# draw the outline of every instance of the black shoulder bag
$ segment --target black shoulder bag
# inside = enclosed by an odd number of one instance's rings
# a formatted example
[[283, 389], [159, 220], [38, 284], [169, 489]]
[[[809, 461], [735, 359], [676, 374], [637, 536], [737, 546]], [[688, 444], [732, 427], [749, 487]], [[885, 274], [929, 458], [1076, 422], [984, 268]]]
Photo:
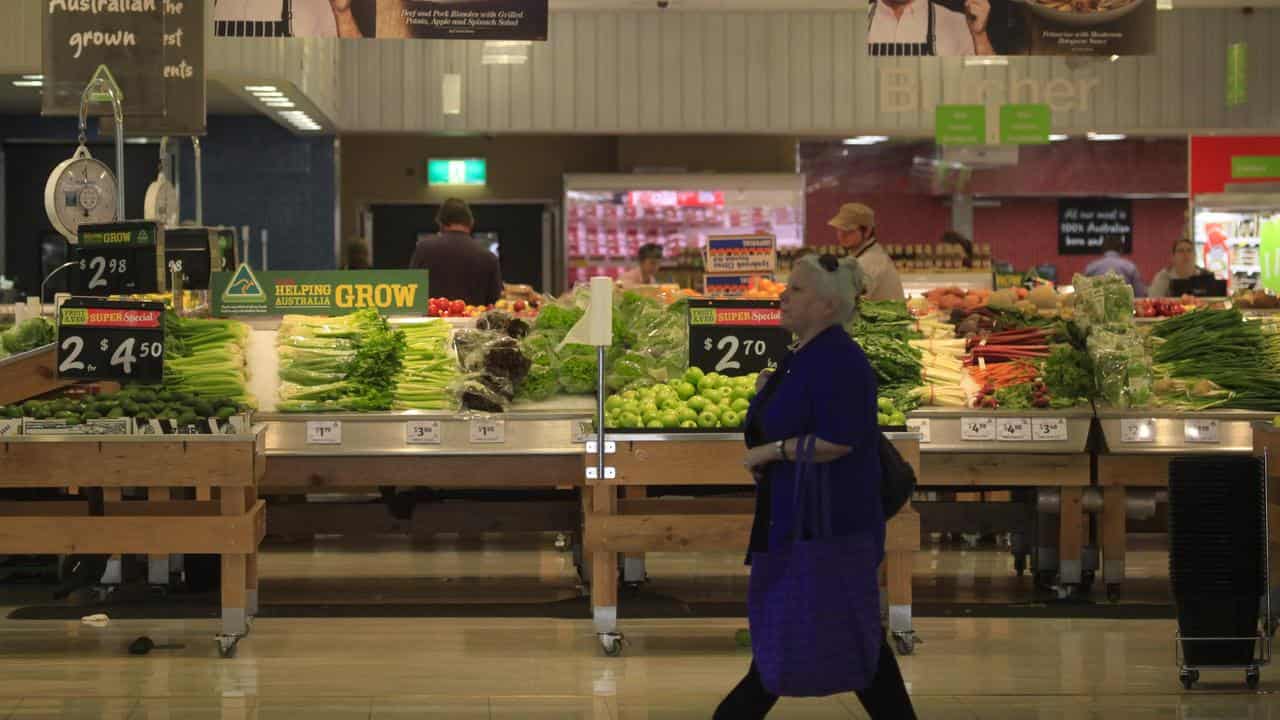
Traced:
[[915, 471], [886, 436], [880, 432], [879, 459], [881, 470], [881, 497], [885, 520], [890, 519], [902, 509], [912, 496], [917, 482]]

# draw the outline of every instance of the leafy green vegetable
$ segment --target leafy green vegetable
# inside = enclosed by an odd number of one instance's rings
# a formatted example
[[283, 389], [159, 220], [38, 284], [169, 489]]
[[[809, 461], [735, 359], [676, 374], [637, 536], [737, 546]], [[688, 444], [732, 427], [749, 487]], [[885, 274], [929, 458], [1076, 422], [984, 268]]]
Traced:
[[1044, 382], [1053, 398], [1065, 402], [1070, 400], [1073, 404], [1078, 400], [1088, 399], [1094, 397], [1096, 388], [1092, 362], [1087, 354], [1065, 345], [1055, 346], [1045, 363], [1042, 373]]
[[43, 318], [37, 317], [27, 320], [5, 331], [0, 334], [0, 345], [7, 354], [16, 354], [35, 349], [54, 342], [55, 336], [53, 325]]
[[996, 390], [995, 397], [1001, 409], [1027, 409], [1033, 407], [1033, 389], [1029, 382], [1010, 386]]

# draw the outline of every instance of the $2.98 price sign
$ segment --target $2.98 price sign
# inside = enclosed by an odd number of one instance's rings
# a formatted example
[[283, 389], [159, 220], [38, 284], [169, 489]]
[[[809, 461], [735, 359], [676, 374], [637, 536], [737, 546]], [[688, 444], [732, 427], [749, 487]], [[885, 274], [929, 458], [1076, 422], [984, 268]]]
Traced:
[[163, 377], [164, 335], [162, 318], [164, 309], [161, 303], [104, 300], [93, 298], [72, 297], [58, 309], [57, 375], [61, 378], [120, 380], [143, 383], [160, 383]]
[[714, 372], [737, 377], [778, 365], [792, 340], [791, 333], [780, 325], [780, 307], [778, 301], [754, 300], [703, 299], [689, 301], [689, 351], [690, 365], [706, 372]]

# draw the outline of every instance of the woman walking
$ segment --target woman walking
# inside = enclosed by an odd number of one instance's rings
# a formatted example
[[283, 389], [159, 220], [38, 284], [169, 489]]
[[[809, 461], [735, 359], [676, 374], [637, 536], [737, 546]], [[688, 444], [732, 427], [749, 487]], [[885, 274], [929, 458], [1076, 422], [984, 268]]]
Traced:
[[854, 690], [873, 720], [914, 720], [915, 715], [898, 666], [880, 623], [878, 568], [884, 553], [885, 521], [880, 494], [879, 431], [876, 419], [876, 380], [865, 354], [842, 328], [854, 313], [867, 278], [855, 261], [812, 255], [797, 261], [781, 301], [781, 323], [796, 336], [796, 343], [752, 403], [747, 417], [745, 465], [757, 480], [757, 502], [747, 561], [752, 567], [748, 602], [754, 657], [748, 673], [716, 710], [714, 720], [757, 720], [766, 716], [782, 695], [826, 695]]

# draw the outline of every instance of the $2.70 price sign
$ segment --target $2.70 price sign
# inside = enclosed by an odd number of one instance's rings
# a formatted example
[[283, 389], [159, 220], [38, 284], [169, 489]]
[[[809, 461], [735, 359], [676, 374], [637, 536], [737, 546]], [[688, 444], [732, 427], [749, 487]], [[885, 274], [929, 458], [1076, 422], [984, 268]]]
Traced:
[[780, 307], [777, 301], [757, 300], [703, 299], [689, 301], [689, 351], [690, 365], [706, 372], [714, 372], [737, 377], [778, 365], [792, 339], [791, 333], [780, 325]]
[[57, 373], [60, 378], [118, 380], [145, 383], [160, 383], [163, 377], [164, 335], [162, 317], [164, 309], [161, 303], [107, 300], [94, 298], [73, 297], [67, 300], [58, 310]]

